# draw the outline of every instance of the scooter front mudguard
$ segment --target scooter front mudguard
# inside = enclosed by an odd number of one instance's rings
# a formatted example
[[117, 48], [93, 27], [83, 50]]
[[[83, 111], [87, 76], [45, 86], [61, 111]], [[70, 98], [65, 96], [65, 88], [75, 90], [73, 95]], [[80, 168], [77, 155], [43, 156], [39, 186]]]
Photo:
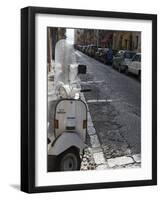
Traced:
[[75, 147], [80, 150], [81, 153], [85, 147], [86, 148], [87, 146], [82, 140], [80, 136], [79, 137], [78, 133], [70, 132], [65, 132], [62, 134], [58, 137], [57, 137], [50, 147], [50, 149], [48, 149], [48, 155], [53, 155], [57, 156], [59, 155], [71, 147]]

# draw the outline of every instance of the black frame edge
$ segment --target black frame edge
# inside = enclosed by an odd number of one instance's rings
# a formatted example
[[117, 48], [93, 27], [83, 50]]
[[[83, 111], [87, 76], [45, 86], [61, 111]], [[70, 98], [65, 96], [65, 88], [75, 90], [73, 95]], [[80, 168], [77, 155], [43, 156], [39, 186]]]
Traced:
[[[157, 185], [157, 15], [153, 14], [130, 13], [114, 12], [106, 11], [84, 10], [69, 9], [40, 7], [27, 7], [22, 9], [21, 10], [21, 190], [28, 193], [47, 192], [54, 192], [74, 190], [97, 189], [114, 188], [121, 187], [144, 186]], [[109, 17], [129, 19], [148, 20], [152, 20], [152, 117], [153, 115], [152, 124], [152, 167], [152, 179], [150, 180], [129, 181], [121, 182], [100, 183], [68, 185], [54, 186], [45, 186], [39, 187], [35, 186], [35, 119], [35, 13], [49, 14], [56, 14], [67, 15], [82, 16]]]
[[28, 164], [29, 159], [28, 148], [28, 141], [29, 143], [28, 136], [28, 90], [28, 47], [29, 49], [28, 42], [28, 9], [26, 8], [22, 9], [21, 10], [21, 190], [25, 192], [28, 192], [29, 188], [29, 181], [28, 177], [29, 175], [28, 170], [29, 162]]
[[47, 7], [43, 7], [27, 6], [29, 7], [24, 7], [30, 9], [33, 13], [50, 14], [70, 15], [76, 16], [101, 17], [116, 18], [131, 19], [135, 19], [142, 20], [140, 19], [147, 20], [152, 20], [156, 15], [157, 14], [139, 13], [123, 12], [113, 11], [93, 10], [77, 9], [59, 8]]
[[21, 190], [25, 192], [30, 193], [34, 192], [35, 182], [35, 23], [34, 14], [29, 6], [25, 8], [21, 9]]
[[152, 176], [153, 184], [156, 185], [157, 185], [157, 15], [153, 15], [152, 22]]
[[73, 191], [87, 190], [102, 189], [118, 188], [131, 187], [135, 187], [148, 186], [157, 185], [151, 180], [140, 180], [138, 181], [124, 181], [118, 182], [100, 183], [94, 183], [80, 184], [70, 185], [52, 186], [45, 186], [35, 187], [33, 191], [31, 192], [36, 193], [55, 192]]

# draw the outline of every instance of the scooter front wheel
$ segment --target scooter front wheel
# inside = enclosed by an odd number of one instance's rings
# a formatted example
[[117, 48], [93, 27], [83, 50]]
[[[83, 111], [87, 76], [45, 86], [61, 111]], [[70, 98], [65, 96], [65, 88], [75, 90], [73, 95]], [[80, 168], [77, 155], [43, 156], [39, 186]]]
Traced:
[[80, 170], [81, 161], [78, 149], [74, 148], [71, 148], [69, 149], [61, 154], [62, 155], [58, 156], [59, 168], [60, 171], [69, 171]]

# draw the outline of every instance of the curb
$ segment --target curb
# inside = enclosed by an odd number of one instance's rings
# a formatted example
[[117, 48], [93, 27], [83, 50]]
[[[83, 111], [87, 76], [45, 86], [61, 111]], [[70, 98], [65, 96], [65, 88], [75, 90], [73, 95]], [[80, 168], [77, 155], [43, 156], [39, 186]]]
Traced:
[[[93, 124], [91, 116], [89, 111], [88, 104], [86, 103], [88, 111], [88, 124], [87, 128], [88, 134], [90, 138], [90, 142], [92, 147], [91, 150], [96, 165], [96, 169], [108, 169], [109, 167], [104, 156], [103, 150], [101, 146], [100, 142], [95, 129]], [[82, 100], [85, 102], [86, 102], [83, 92], [81, 95]]]

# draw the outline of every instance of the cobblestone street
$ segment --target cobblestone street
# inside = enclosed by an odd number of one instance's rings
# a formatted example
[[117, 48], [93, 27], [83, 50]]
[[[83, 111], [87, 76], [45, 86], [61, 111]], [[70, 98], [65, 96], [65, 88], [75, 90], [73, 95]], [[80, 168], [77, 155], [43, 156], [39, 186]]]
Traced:
[[93, 156], [95, 164], [95, 169], [109, 169], [126, 168], [141, 167], [141, 132], [140, 123], [141, 125], [140, 116], [140, 83], [132, 77], [128, 77], [114, 70], [109, 66], [103, 64], [77, 51], [76, 54], [78, 63], [82, 63], [88, 65], [87, 75], [83, 76], [80, 76], [82, 88], [88, 88], [92, 89], [92, 91], [83, 95], [83, 99], [84, 98], [88, 105], [88, 132], [90, 139], [90, 145], [91, 149], [89, 151]]

